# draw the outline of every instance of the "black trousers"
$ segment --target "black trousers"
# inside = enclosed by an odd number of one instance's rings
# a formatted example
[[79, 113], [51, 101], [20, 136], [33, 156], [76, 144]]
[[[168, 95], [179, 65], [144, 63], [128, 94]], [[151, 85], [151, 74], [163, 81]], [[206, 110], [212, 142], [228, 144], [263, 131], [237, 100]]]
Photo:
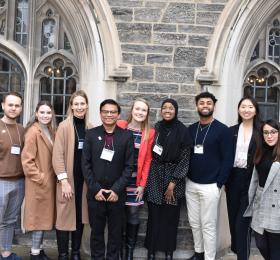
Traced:
[[261, 254], [265, 259], [266, 260], [279, 260], [280, 258], [280, 233], [273, 233], [265, 231], [264, 231], [263, 235], [260, 234], [256, 232], [254, 232], [255, 235], [256, 245], [259, 250]]
[[[91, 246], [91, 260], [118, 260], [121, 247], [122, 233], [122, 227], [125, 205], [125, 201], [111, 202], [103, 202], [92, 200], [88, 202], [89, 218], [91, 229], [90, 248]], [[108, 225], [108, 239], [106, 255], [105, 257], [105, 246], [104, 233], [106, 222]]]
[[248, 189], [250, 181], [250, 176], [247, 175], [246, 169], [234, 168], [228, 181], [226, 185], [226, 191], [228, 214], [229, 222], [231, 237], [231, 248], [233, 252], [237, 254], [237, 260], [248, 260], [250, 253], [251, 231], [250, 224], [251, 218], [243, 217], [243, 215], [248, 205]]
[[179, 200], [177, 206], [165, 204], [166, 205], [159, 205], [149, 202], [148, 203], [148, 216], [147, 229], [145, 241], [145, 247], [151, 252], [161, 251], [166, 252], [172, 252], [176, 250], [177, 235], [177, 231], [179, 222], [181, 201]]

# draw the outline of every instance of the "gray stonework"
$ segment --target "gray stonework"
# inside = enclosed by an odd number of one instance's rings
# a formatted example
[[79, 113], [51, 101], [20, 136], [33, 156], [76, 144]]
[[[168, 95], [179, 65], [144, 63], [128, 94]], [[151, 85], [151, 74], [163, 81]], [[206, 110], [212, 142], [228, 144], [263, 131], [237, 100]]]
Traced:
[[[205, 65], [208, 48], [218, 20], [228, 0], [107, 0], [111, 7], [114, 15], [122, 52], [122, 62], [132, 67], [132, 77], [126, 82], [117, 84], [117, 98], [122, 107], [122, 117], [126, 119], [133, 101], [136, 97], [143, 97], [149, 102], [151, 109], [150, 117], [153, 124], [160, 119], [160, 106], [163, 100], [170, 97], [176, 99], [179, 104], [179, 117], [187, 126], [198, 119], [195, 107], [194, 96], [200, 91], [200, 87], [194, 78], [196, 69]], [[186, 209], [183, 204], [178, 233], [178, 251], [180, 256], [186, 256], [193, 248], [192, 237], [186, 215]], [[147, 217], [147, 211], [144, 206], [141, 216], [141, 225], [138, 246], [143, 247], [144, 236]], [[141, 249], [145, 253], [145, 250]]]

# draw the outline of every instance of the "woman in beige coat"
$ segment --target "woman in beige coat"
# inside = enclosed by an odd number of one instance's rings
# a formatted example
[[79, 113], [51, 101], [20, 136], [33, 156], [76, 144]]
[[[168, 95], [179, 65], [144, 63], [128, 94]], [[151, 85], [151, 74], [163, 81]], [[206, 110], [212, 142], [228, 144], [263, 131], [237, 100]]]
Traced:
[[54, 143], [53, 158], [53, 166], [58, 180], [57, 187], [56, 200], [57, 212], [56, 227], [58, 251], [59, 255], [58, 260], [69, 260], [68, 253], [69, 235], [71, 232], [71, 260], [80, 260], [80, 248], [83, 229], [83, 223], [88, 223], [88, 219], [86, 199], [86, 191], [81, 166], [81, 158], [85, 132], [88, 127], [87, 117], [88, 111], [88, 99], [84, 91], [81, 90], [74, 92], [70, 99], [67, 118], [59, 125]]
[[32, 231], [32, 245], [30, 257], [31, 260], [45, 260], [49, 259], [42, 249], [42, 243], [44, 231], [53, 229], [55, 221], [55, 186], [56, 180], [52, 165], [52, 155], [54, 135], [54, 112], [51, 104], [47, 101], [40, 101], [36, 108], [35, 115], [27, 125], [25, 136], [25, 144], [23, 149], [21, 158], [25, 176], [25, 197], [24, 220], [23, 224], [25, 229], [28, 231]]

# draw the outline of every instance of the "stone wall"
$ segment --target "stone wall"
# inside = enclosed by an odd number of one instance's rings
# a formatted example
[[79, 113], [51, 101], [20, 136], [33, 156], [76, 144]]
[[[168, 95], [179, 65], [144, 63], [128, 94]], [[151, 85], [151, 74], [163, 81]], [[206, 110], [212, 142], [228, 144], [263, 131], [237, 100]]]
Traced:
[[148, 100], [152, 109], [152, 121], [154, 122], [159, 116], [159, 107], [163, 98], [172, 97], [178, 101], [180, 109], [179, 117], [184, 123], [188, 124], [194, 121], [196, 117], [194, 110], [194, 95], [200, 91], [200, 87], [195, 83], [194, 78], [195, 69], [204, 66], [209, 42], [213, 33], [219, 17], [225, 6], [228, 0], [111, 0], [107, 0], [114, 16], [121, 43], [123, 62], [132, 66], [132, 77], [125, 83], [118, 83], [118, 100], [124, 108], [124, 117], [128, 108], [134, 98], [139, 96]]
[[[118, 83], [117, 98], [123, 108], [124, 119], [128, 110], [135, 97], [142, 97], [148, 100], [152, 108], [151, 115], [153, 123], [159, 118], [159, 108], [163, 99], [169, 97], [176, 99], [180, 106], [179, 118], [188, 125], [198, 119], [195, 111], [194, 96], [200, 91], [200, 87], [195, 82], [194, 77], [195, 69], [204, 66], [209, 44], [219, 17], [228, 0], [128, 0], [107, 0], [114, 16], [121, 43], [123, 62], [132, 66], [132, 77], [126, 83]], [[178, 249], [189, 250], [193, 247], [191, 232], [188, 224], [185, 203], [183, 203], [178, 233]], [[140, 229], [139, 246], [143, 246], [143, 240], [145, 233], [147, 214], [145, 206], [141, 213], [142, 224]]]

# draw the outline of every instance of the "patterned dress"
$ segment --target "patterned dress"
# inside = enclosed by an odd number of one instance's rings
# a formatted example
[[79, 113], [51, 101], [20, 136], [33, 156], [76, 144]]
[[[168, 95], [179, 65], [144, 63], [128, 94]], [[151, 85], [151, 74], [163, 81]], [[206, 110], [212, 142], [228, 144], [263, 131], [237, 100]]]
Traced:
[[137, 188], [136, 184], [137, 172], [137, 166], [139, 151], [141, 140], [142, 135], [141, 131], [129, 128], [127, 129], [132, 132], [134, 140], [134, 166], [132, 175], [129, 180], [128, 186], [126, 187], [126, 191], [127, 195], [126, 202], [125, 204], [128, 206], [138, 206], [143, 204], [144, 203], [143, 200], [139, 201], [136, 201], [136, 193], [135, 193]]

